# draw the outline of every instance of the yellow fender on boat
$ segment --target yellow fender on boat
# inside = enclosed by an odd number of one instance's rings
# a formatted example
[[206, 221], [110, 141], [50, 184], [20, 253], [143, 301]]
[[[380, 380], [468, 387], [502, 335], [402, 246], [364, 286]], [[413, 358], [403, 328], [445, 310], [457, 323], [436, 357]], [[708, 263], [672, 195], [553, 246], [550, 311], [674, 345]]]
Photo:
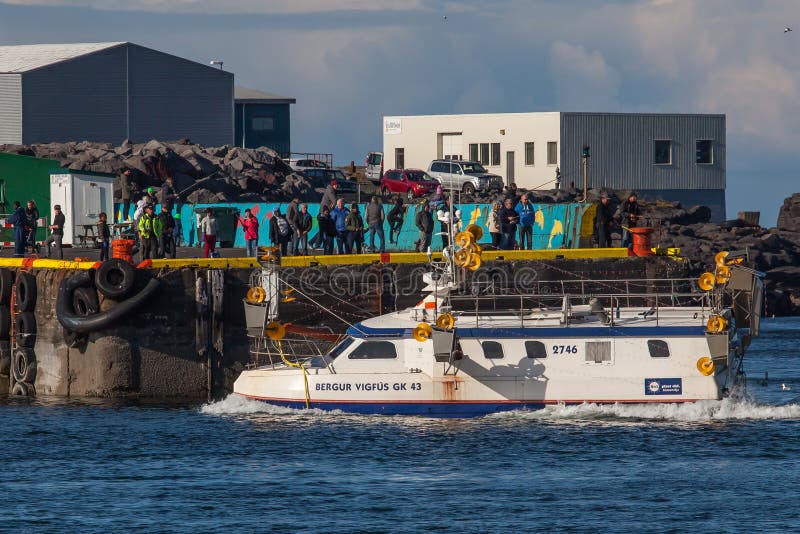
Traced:
[[455, 321], [453, 315], [449, 313], [441, 314], [437, 319], [436, 323], [438, 327], [443, 329], [448, 330], [452, 329]]
[[463, 248], [472, 245], [474, 241], [474, 237], [472, 233], [465, 231], [457, 233], [454, 239], [456, 245]]
[[265, 335], [274, 341], [280, 340], [284, 338], [286, 333], [285, 326], [279, 322], [274, 321], [267, 324], [264, 331]]
[[728, 324], [725, 318], [721, 316], [717, 315], [712, 315], [709, 319], [707, 323], [707, 330], [712, 333], [719, 333], [725, 330]]
[[716, 271], [716, 283], [721, 285], [726, 283], [730, 278], [730, 268], [724, 265], [718, 265]]
[[704, 291], [709, 291], [714, 288], [716, 278], [713, 273], [705, 272], [699, 277], [697, 282], [700, 289]]
[[253, 287], [248, 290], [246, 297], [247, 301], [252, 304], [259, 304], [265, 301], [266, 295], [266, 291], [261, 287]]
[[469, 251], [463, 249], [455, 252], [454, 257], [454, 261], [457, 266], [464, 267], [466, 263], [470, 256]]
[[466, 227], [465, 231], [470, 233], [473, 237], [473, 241], [478, 242], [483, 236], [483, 231], [481, 227], [476, 224], [471, 224]]
[[432, 329], [430, 325], [426, 323], [419, 323], [417, 327], [413, 330], [412, 334], [415, 340], [420, 342], [424, 342], [430, 339], [432, 333]]
[[699, 372], [704, 376], [710, 376], [714, 372], [715, 366], [713, 361], [709, 356], [705, 356], [698, 359], [696, 365]]
[[726, 261], [725, 260], [729, 253], [728, 251], [720, 251], [722, 252], [718, 252], [715, 256], [715, 263], [718, 267], [721, 266], [725, 265]]

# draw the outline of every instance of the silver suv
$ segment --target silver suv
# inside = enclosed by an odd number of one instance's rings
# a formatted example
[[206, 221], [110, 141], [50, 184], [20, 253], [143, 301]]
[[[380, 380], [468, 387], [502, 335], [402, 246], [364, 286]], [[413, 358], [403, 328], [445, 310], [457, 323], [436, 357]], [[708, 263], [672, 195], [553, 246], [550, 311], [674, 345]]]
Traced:
[[459, 189], [465, 194], [473, 194], [477, 191], [486, 192], [493, 190], [503, 190], [503, 181], [502, 177], [488, 172], [480, 163], [472, 161], [450, 160], [433, 160], [429, 166], [427, 173], [439, 181], [444, 189]]

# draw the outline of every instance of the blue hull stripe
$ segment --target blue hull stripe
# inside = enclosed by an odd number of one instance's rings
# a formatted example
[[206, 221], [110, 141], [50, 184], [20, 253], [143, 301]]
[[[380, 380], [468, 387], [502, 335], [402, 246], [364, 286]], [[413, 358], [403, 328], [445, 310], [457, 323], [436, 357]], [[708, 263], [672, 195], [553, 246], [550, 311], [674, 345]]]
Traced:
[[[312, 401], [309, 406], [313, 409], [336, 410], [348, 413], [388, 415], [413, 415], [431, 417], [477, 417], [495, 413], [516, 410], [537, 410], [542, 409], [547, 405], [563, 404], [568, 405], [578, 405], [586, 403], [596, 403], [609, 404], [624, 403], [628, 404], [675, 403], [696, 402], [697, 399], [649, 400], [619, 401], [593, 401], [589, 400], [569, 401], [561, 403], [537, 401], [477, 402], [394, 402], [339, 402], [335, 401], [317, 402]], [[305, 402], [301, 400], [273, 399], [268, 398], [250, 397], [272, 405], [301, 410], [305, 408]]]
[[[705, 330], [703, 326], [644, 326], [640, 327], [579, 327], [505, 328], [457, 328], [456, 333], [461, 338], [527, 338], [531, 339], [546, 338], [568, 338], [643, 337], [704, 336]], [[361, 338], [372, 336], [385, 337], [396, 337], [407, 338], [412, 336], [413, 329], [403, 328], [370, 328], [360, 323], [346, 331], [348, 335]]]

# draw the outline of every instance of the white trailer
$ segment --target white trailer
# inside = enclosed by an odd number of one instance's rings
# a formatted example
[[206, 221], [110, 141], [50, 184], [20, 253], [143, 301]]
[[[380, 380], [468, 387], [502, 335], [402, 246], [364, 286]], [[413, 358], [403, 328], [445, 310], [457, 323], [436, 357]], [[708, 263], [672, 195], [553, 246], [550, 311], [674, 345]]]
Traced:
[[55, 204], [60, 205], [65, 216], [65, 223], [63, 241], [63, 245], [96, 246], [97, 226], [100, 212], [106, 212], [110, 221], [114, 220], [113, 192], [114, 182], [114, 177], [110, 175], [80, 171], [75, 172], [53, 173], [50, 177], [51, 214]]

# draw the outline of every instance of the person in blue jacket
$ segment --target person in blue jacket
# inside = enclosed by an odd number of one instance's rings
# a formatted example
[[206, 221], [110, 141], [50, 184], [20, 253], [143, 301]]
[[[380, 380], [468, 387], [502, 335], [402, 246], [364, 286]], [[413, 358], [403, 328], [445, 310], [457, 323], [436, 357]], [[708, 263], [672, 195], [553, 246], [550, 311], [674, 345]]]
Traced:
[[519, 221], [520, 249], [526, 249], [530, 250], [533, 248], [532, 231], [532, 227], [534, 223], [535, 215], [535, 211], [533, 205], [529, 200], [529, 196], [526, 192], [521, 198], [520, 202], [516, 205], [515, 210], [519, 216]]
[[13, 225], [14, 243], [14, 257], [24, 257], [25, 245], [25, 226], [27, 223], [27, 216], [19, 201], [13, 201], [13, 208], [14, 211], [8, 219], [8, 223]]
[[351, 254], [351, 248], [348, 242], [347, 237], [348, 234], [346, 220], [350, 210], [344, 206], [344, 200], [340, 198], [336, 201], [336, 206], [331, 210], [330, 215], [334, 222], [336, 230], [336, 240], [338, 252], [340, 254]]

